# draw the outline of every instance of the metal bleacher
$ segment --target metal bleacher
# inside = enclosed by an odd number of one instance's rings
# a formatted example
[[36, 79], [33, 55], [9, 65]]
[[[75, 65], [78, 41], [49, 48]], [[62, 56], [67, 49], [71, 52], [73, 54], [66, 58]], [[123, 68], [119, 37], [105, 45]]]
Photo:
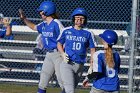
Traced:
[[[29, 28], [26, 26], [13, 26], [12, 30], [15, 37], [15, 40], [0, 40], [0, 45], [1, 43], [0, 49], [0, 53], [2, 53], [4, 57], [5, 58], [0, 58], [0, 64], [1, 64], [7, 67], [5, 68], [1, 68], [0, 66], [0, 81], [5, 82], [11, 82], [26, 83], [30, 83], [37, 84], [39, 80], [39, 75], [40, 71], [35, 71], [34, 66], [37, 63], [43, 63], [43, 59], [42, 61], [36, 61], [32, 50], [34, 49], [37, 43], [36, 41], [35, 41], [38, 34], [37, 31], [34, 31]], [[129, 65], [128, 67], [129, 61], [129, 55], [127, 54], [124, 55], [122, 52], [121, 57], [122, 62], [121, 65], [121, 70], [119, 76], [120, 78], [121, 88], [124, 89], [128, 88], [128, 71]], [[80, 86], [82, 85], [82, 81], [83, 79], [86, 75], [87, 69], [89, 65], [88, 61], [85, 65], [84, 73], [83, 73], [80, 84], [78, 85]], [[118, 49], [121, 54], [121, 50], [125, 49], [123, 45], [117, 45], [112, 48]], [[91, 29], [96, 36], [104, 30]], [[119, 34], [117, 35], [122, 35], [127, 36], [125, 32], [121, 31], [121, 34], [119, 31], [115, 31]], [[97, 49], [102, 49], [103, 47], [101, 44], [97, 45]], [[139, 76], [135, 76], [135, 79], [139, 80], [140, 78]], [[54, 84], [56, 84], [55, 80], [53, 83]], [[90, 56], [90, 54], [86, 55], [89, 56]], [[140, 69], [139, 66], [138, 69]], [[139, 58], [138, 56], [137, 58]]]

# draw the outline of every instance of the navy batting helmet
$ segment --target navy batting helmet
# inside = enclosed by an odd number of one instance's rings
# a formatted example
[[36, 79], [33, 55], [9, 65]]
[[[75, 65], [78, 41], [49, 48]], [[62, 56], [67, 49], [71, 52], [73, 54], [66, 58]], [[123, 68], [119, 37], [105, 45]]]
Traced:
[[82, 15], [86, 17], [87, 17], [87, 13], [85, 9], [83, 8], [79, 8], [75, 9], [71, 15], [71, 17], [73, 17], [77, 15]]
[[55, 13], [56, 13], [56, 6], [53, 2], [49, 1], [46, 1], [42, 2], [37, 10], [39, 12], [43, 11], [46, 16], [49, 16]]
[[101, 34], [99, 34], [99, 38], [100, 37], [106, 42], [110, 45], [115, 45], [116, 44], [118, 40], [118, 36], [116, 32], [112, 30], [106, 30]]
[[83, 8], [76, 8], [71, 15], [71, 17], [74, 23], [75, 18], [74, 20], [74, 16], [79, 15], [81, 15], [85, 17], [85, 20], [84, 25], [88, 24], [87, 23], [87, 13], [85, 9]]

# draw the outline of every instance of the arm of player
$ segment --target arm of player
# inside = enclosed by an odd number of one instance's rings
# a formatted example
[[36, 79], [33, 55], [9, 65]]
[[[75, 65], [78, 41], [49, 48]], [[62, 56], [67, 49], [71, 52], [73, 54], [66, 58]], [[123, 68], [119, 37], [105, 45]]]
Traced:
[[97, 76], [102, 75], [102, 73], [96, 72], [92, 72], [90, 75], [88, 72], [88, 74], [83, 81], [83, 87], [88, 87], [88, 83], [90, 79], [96, 79]]
[[63, 45], [59, 42], [57, 44], [57, 48], [58, 50], [61, 54], [64, 53]]
[[32, 29], [32, 30], [37, 31], [36, 25], [27, 19], [25, 15], [23, 10], [21, 9], [19, 9], [19, 15], [21, 20], [23, 20], [26, 25]]
[[10, 36], [12, 32], [12, 29], [10, 25], [12, 20], [12, 18], [4, 17], [2, 23], [3, 21], [3, 23], [6, 28], [6, 36]]
[[94, 67], [93, 66], [93, 55], [95, 52], [95, 48], [91, 48], [90, 51], [91, 56], [90, 57], [90, 66]]
[[88, 74], [91, 74], [93, 71], [93, 55], [95, 52], [95, 48], [91, 48], [90, 51], [91, 56], [90, 57], [90, 66], [88, 70]]
[[59, 42], [58, 41], [57, 46], [58, 50], [60, 53], [65, 63], [66, 61], [66, 64], [69, 60], [68, 53], [67, 55], [64, 51], [63, 45]]
[[9, 24], [6, 28], [6, 36], [10, 36], [12, 33], [12, 29], [10, 25]]

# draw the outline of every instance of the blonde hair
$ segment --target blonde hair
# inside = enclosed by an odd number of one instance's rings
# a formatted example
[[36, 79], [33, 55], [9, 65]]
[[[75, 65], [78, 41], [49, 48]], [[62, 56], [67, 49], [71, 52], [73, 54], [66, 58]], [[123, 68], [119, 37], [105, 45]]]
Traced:
[[109, 68], [114, 68], [115, 65], [112, 51], [112, 46], [109, 46], [106, 50], [105, 57], [106, 61], [106, 65], [107, 64]]

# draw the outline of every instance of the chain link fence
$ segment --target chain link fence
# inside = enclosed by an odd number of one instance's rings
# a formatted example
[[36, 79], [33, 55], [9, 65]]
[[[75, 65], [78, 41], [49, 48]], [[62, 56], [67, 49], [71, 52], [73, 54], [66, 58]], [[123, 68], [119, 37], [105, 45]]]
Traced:
[[[37, 41], [36, 41], [38, 34], [37, 32], [34, 32], [26, 27], [24, 23], [19, 19], [18, 10], [19, 8], [23, 9], [27, 18], [36, 24], [40, 23], [42, 21], [37, 10], [37, 9], [41, 2], [45, 1], [43, 0], [0, 0], [0, 7], [1, 5], [0, 12], [2, 13], [7, 17], [12, 17], [13, 21], [17, 25], [13, 26], [13, 30], [14, 40], [10, 41], [4, 40], [0, 40], [0, 52], [2, 55], [0, 58], [0, 84], [6, 83], [7, 82], [11, 84], [36, 85], [38, 84], [39, 80], [39, 75], [40, 71], [36, 70], [36, 64], [42, 64], [44, 59], [44, 53], [42, 52], [37, 51], [37, 53], [34, 53], [33, 49], [34, 50], [37, 44]], [[82, 7], [86, 9], [88, 13], [88, 23], [85, 28], [88, 28], [96, 33], [101, 30], [109, 29], [113, 29], [119, 33], [119, 40], [117, 44], [114, 48], [119, 51], [122, 60], [120, 74], [119, 73], [121, 88], [121, 90], [126, 92], [123, 93], [127, 93], [128, 88], [129, 58], [130, 50], [129, 45], [127, 46], [123, 46], [127, 43], [130, 33], [131, 35], [130, 31], [131, 27], [129, 27], [131, 20], [132, 0], [50, 0], [56, 3], [58, 13], [61, 21], [65, 27], [68, 26], [72, 25], [71, 19], [70, 16], [73, 10], [78, 7]], [[140, 80], [139, 75], [139, 70], [137, 67], [134, 72], [138, 79], [134, 79], [135, 85], [134, 84], [136, 90], [139, 90], [140, 85], [139, 84]], [[137, 34], [136, 41], [135, 43], [138, 48], [136, 48], [136, 54], [139, 55], [139, 43], [140, 45], [139, 38], [139, 34]], [[57, 82], [54, 75], [53, 79], [52, 77], [52, 82], [50, 82], [50, 86], [52, 87], [53, 86], [58, 87]], [[96, 37], [96, 40], [99, 45], [98, 45], [97, 49], [102, 49], [102, 47], [98, 36], [95, 33]], [[89, 64], [89, 59], [86, 65], [85, 63], [84, 73], [85, 72], [86, 74]], [[85, 74], [82, 76], [78, 88], [82, 89], [81, 83], [84, 78]], [[140, 61], [138, 58], [135, 62], [136, 66], [139, 66]], [[0, 91], [1, 93], [2, 89], [0, 86]]]
[[[133, 6], [133, 18], [131, 24], [133, 25], [130, 25], [130, 33], [131, 31], [130, 35], [130, 39], [132, 39], [132, 42], [134, 41], [134, 45], [133, 43], [131, 43], [131, 48], [132, 46], [131, 50], [133, 51], [131, 51], [130, 64], [130, 70], [129, 68], [130, 72], [129, 70], [130, 74], [129, 72], [131, 78], [128, 78], [131, 80], [129, 81], [130, 83], [129, 85], [133, 87], [129, 88], [129, 92], [135, 93], [139, 93], [140, 91], [140, 79], [139, 81], [140, 77], [139, 79], [140, 71], [139, 73], [140, 69], [140, 0], [135, 0], [133, 5], [135, 4], [135, 6]], [[134, 20], [135, 18], [136, 20], [136, 21]], [[136, 25], [135, 26], [135, 27], [132, 26]], [[133, 58], [133, 61], [131, 61], [132, 60]], [[135, 7], [135, 11], [134, 9]]]

